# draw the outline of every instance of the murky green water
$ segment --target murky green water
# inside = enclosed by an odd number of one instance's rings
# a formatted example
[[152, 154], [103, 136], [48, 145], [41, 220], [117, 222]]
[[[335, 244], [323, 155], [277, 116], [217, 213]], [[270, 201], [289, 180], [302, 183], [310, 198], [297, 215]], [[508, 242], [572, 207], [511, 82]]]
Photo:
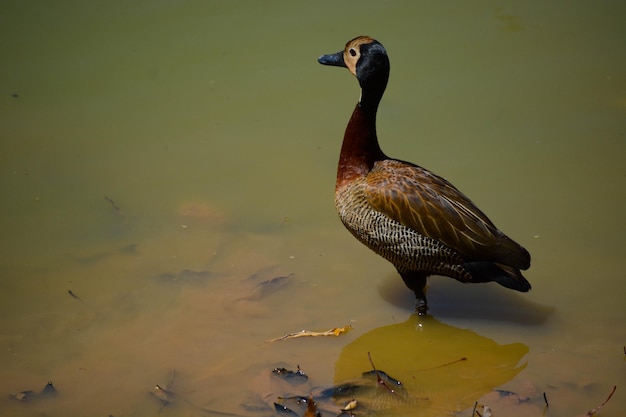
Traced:
[[[415, 416], [470, 415], [476, 400], [488, 406], [499, 416], [580, 416], [604, 401], [615, 384], [617, 390], [600, 415], [621, 417], [626, 409], [623, 248], [626, 244], [626, 54], [625, 6], [617, 2], [545, 2], [341, 3], [160, 1], [112, 2], [4, 2], [0, 9], [0, 231], [0, 414], [68, 416], [218, 415], [210, 409], [247, 416], [268, 415], [277, 396], [309, 393], [370, 371], [369, 351], [376, 367], [405, 382], [408, 399], [400, 408], [391, 406], [397, 398], [376, 392], [364, 395], [372, 407]], [[490, 285], [464, 286], [446, 278], [432, 278], [429, 293], [432, 319], [415, 321], [412, 297], [390, 265], [356, 242], [337, 220], [333, 205], [335, 167], [343, 131], [358, 96], [358, 87], [347, 71], [319, 66], [316, 56], [340, 50], [348, 39], [361, 34], [373, 35], [387, 46], [392, 64], [391, 80], [379, 114], [379, 141], [389, 155], [413, 161], [444, 176], [470, 196], [503, 230], [530, 250], [534, 262], [527, 274], [534, 290], [523, 295]], [[303, 329], [321, 331], [350, 324], [354, 330], [339, 337], [267, 341]], [[304, 386], [285, 385], [270, 377], [271, 368], [299, 366], [310, 378]], [[39, 391], [51, 380], [60, 396], [21, 403], [8, 395], [26, 390]], [[172, 368], [177, 372], [169, 387], [178, 395], [165, 407], [150, 393], [156, 383], [166, 387]], [[494, 389], [513, 391], [517, 396], [500, 395]], [[551, 406], [545, 410], [544, 391]]]

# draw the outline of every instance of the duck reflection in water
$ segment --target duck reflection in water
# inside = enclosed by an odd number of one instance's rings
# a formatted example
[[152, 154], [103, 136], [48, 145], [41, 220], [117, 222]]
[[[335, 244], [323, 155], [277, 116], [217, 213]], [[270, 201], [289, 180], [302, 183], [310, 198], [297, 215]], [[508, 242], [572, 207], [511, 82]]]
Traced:
[[[356, 397], [362, 408], [378, 412], [388, 411], [398, 415], [413, 415], [419, 406], [420, 416], [443, 415], [472, 407], [475, 401], [511, 380], [525, 368], [526, 363], [520, 363], [529, 350], [522, 342], [503, 345], [470, 330], [457, 328], [443, 323], [431, 317], [413, 314], [405, 322], [377, 328], [363, 335], [344, 347], [335, 365], [335, 379], [336, 385], [331, 393], [336, 403], [340, 404]], [[348, 388], [356, 386], [370, 388], [357, 394]], [[370, 353], [376, 364], [376, 369], [368, 357]], [[387, 387], [381, 387], [380, 378], [386, 382]]]

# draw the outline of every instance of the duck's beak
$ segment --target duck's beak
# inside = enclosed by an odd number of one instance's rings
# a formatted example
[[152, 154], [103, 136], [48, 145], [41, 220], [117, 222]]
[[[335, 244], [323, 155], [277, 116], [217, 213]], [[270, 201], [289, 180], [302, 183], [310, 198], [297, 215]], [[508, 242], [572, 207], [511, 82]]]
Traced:
[[343, 58], [343, 51], [340, 51], [334, 54], [323, 55], [318, 58], [318, 62], [324, 65], [335, 66], [347, 68]]

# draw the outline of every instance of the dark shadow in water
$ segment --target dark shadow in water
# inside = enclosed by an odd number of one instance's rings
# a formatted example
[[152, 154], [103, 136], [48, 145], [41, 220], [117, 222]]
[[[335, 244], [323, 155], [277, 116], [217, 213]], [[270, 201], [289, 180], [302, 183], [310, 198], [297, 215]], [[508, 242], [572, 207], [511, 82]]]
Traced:
[[[554, 311], [553, 307], [539, 304], [529, 300], [528, 294], [516, 292], [502, 287], [495, 283], [475, 284], [463, 284], [447, 277], [430, 277], [427, 292], [429, 307], [429, 314], [442, 319], [451, 319], [456, 318], [511, 322], [520, 324], [535, 325], [545, 322]], [[388, 276], [378, 288], [379, 293], [383, 299], [392, 304], [406, 309], [411, 312], [415, 306], [415, 298], [413, 293], [405, 287], [399, 276]]]
[[[362, 335], [343, 348], [335, 367], [335, 387], [351, 387], [346, 392], [336, 391], [333, 396], [336, 403], [341, 404], [356, 398], [363, 407], [371, 411], [400, 415], [413, 415], [418, 408], [420, 417], [446, 415], [472, 406], [476, 400], [514, 378], [527, 364], [520, 362], [529, 351], [528, 347], [521, 343], [501, 345], [470, 330], [457, 328], [443, 323], [429, 316], [420, 317], [413, 313], [405, 322], [376, 328]], [[370, 353], [377, 372], [384, 371], [383, 375], [392, 377], [391, 381], [400, 381], [401, 386], [391, 382], [386, 387], [369, 378], [370, 390], [356, 390], [352, 387], [366, 385], [372, 370], [368, 357]]]

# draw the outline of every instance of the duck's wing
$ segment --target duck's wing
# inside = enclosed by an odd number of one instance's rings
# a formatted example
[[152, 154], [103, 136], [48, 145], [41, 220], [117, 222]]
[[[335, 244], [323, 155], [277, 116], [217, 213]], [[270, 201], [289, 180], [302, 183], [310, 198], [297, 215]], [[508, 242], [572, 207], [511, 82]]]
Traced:
[[527, 251], [496, 228], [494, 224], [469, 199], [446, 180], [418, 166], [402, 161], [389, 159], [377, 162], [366, 178], [366, 193], [368, 201], [374, 209], [382, 213], [425, 236], [435, 239], [458, 252], [469, 261], [491, 261], [521, 269], [527, 269], [530, 264], [530, 256]]

